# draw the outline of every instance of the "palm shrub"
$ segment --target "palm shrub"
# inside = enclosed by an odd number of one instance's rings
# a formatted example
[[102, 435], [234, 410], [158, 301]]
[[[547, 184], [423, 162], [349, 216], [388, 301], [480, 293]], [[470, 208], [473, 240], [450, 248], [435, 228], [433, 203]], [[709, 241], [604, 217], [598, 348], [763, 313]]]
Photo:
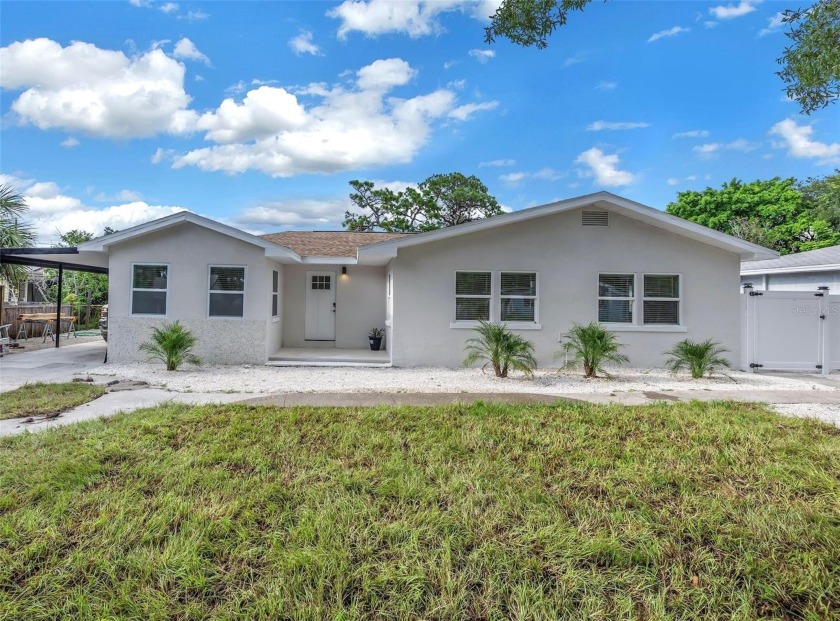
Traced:
[[467, 355], [464, 361], [464, 366], [469, 366], [480, 360], [486, 360], [484, 367], [491, 364], [497, 377], [506, 378], [511, 369], [523, 372], [527, 377], [532, 377], [537, 364], [534, 354], [534, 346], [530, 341], [519, 335], [512, 333], [504, 324], [481, 321], [479, 326], [474, 329], [478, 336], [468, 339], [465, 345]]
[[670, 357], [666, 361], [666, 366], [675, 373], [684, 369], [688, 369], [693, 379], [701, 379], [707, 372], [710, 376], [718, 367], [730, 367], [729, 363], [721, 354], [730, 351], [711, 338], [701, 342], [696, 342], [686, 339], [677, 343], [664, 354]]
[[191, 351], [197, 341], [197, 337], [189, 330], [180, 324], [178, 320], [173, 323], [165, 323], [160, 327], [153, 327], [151, 340], [140, 344], [140, 350], [146, 352], [149, 360], [157, 360], [164, 362], [168, 371], [175, 371], [184, 363], [197, 365], [201, 364], [201, 360]]
[[617, 336], [601, 324], [593, 321], [587, 325], [573, 324], [564, 346], [565, 351], [572, 355], [572, 361], [583, 364], [585, 378], [597, 377], [598, 372], [608, 375], [602, 366], [607, 362], [618, 364], [629, 362], [629, 358], [621, 353], [622, 344], [618, 342]]

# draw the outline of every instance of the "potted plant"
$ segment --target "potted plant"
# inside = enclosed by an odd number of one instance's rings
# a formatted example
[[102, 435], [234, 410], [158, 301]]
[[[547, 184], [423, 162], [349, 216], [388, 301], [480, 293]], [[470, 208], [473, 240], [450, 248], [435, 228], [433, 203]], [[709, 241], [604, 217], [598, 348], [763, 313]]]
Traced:
[[369, 333], [369, 339], [370, 349], [373, 351], [377, 351], [380, 349], [383, 336], [385, 330], [378, 328], [372, 328]]

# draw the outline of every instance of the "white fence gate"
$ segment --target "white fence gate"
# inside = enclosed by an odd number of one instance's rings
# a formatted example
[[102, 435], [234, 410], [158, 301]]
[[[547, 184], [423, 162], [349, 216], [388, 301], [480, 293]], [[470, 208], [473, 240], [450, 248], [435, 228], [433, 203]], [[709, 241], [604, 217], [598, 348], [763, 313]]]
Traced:
[[840, 295], [829, 295], [828, 290], [806, 291], [755, 291], [746, 286], [742, 295], [742, 355], [741, 366], [745, 369], [820, 371], [825, 374], [840, 367]]

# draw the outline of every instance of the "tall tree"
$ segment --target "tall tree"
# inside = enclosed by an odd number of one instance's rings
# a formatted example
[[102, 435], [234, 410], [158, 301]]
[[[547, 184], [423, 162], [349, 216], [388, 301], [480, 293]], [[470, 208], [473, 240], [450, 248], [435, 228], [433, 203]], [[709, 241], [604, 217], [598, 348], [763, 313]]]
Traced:
[[416, 189], [411, 187], [401, 191], [395, 191], [388, 188], [376, 188], [374, 182], [353, 180], [349, 183], [355, 191], [349, 197], [362, 213], [346, 212], [343, 224], [347, 230], [355, 231], [424, 232], [502, 214], [501, 206], [477, 177], [454, 173], [433, 175], [420, 183]]
[[824, 220], [840, 232], [840, 168], [834, 174], [821, 177], [813, 177], [799, 183], [797, 187], [809, 208], [813, 210], [815, 217]]
[[[92, 313], [93, 307], [108, 303], [108, 275], [76, 271], [65, 271], [63, 283], [63, 298], [62, 302], [71, 304], [81, 323], [89, 325], [94, 318]], [[94, 238], [92, 233], [79, 229], [74, 229], [60, 235], [59, 246], [68, 247], [75, 247]], [[57, 297], [56, 270], [47, 269], [45, 275], [45, 281], [54, 283], [45, 290], [45, 299], [55, 302]]]
[[[27, 211], [28, 207], [23, 197], [10, 184], [2, 184], [0, 188], [0, 247], [9, 248], [28, 247], [34, 245], [36, 238], [35, 233], [31, 227], [21, 220]], [[24, 267], [3, 263], [0, 267], [0, 276], [11, 285], [16, 286], [25, 281], [28, 274]]]
[[[782, 68], [777, 74], [785, 82], [788, 96], [797, 101], [805, 115], [827, 106], [840, 98], [840, 0], [819, 0], [808, 9], [785, 11], [783, 20], [792, 27], [787, 35], [793, 42], [777, 60]], [[521, 46], [536, 46], [539, 50], [548, 46], [548, 39], [558, 27], [566, 24], [570, 12], [583, 10], [592, 0], [503, 0], [485, 31], [485, 42], [492, 43], [499, 37], [504, 37]]]
[[840, 243], [840, 229], [836, 228], [809, 204], [798, 189], [795, 179], [777, 179], [747, 183], [734, 179], [722, 185], [720, 189], [708, 188], [701, 192], [694, 191], [680, 192], [676, 201], [667, 206], [666, 212], [776, 250], [783, 254], [815, 249]]

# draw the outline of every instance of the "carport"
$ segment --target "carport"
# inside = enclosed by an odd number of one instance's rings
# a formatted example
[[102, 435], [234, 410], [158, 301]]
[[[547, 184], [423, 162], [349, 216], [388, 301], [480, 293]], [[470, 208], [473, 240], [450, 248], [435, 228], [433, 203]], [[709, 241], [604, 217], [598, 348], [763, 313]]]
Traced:
[[107, 265], [107, 255], [96, 253], [80, 253], [76, 247], [34, 248], [0, 248], [0, 264], [5, 264], [56, 269], [58, 273], [57, 282], [57, 297], [58, 301], [56, 310], [55, 347], [60, 347], [61, 305], [64, 270], [79, 271], [107, 275], [109, 271]]

